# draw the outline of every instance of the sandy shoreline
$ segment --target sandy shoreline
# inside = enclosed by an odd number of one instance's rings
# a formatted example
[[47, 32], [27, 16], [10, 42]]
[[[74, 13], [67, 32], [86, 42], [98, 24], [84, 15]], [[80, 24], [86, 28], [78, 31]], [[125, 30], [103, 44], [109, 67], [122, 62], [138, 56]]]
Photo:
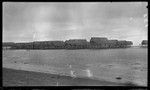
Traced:
[[3, 86], [133, 86], [132, 84], [128, 83], [124, 84], [112, 82], [110, 82], [102, 80], [101, 81], [99, 80], [95, 80], [84, 78], [73, 78], [69, 76], [61, 76], [56, 74], [52, 74], [37, 72], [30, 71], [18, 70], [6, 68], [3, 68]]

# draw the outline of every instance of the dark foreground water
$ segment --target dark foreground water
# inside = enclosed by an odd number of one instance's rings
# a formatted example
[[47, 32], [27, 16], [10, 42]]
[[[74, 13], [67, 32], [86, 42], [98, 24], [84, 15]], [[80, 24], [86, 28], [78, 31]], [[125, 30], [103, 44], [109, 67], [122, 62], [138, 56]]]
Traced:
[[123, 82], [130, 82], [135, 83], [141, 85], [147, 85], [147, 48], [128, 48], [126, 49], [116, 49], [86, 50], [4, 50], [3, 53], [3, 65], [6, 63], [19, 63], [35, 65], [39, 65], [48, 66], [56, 68], [57, 72], [62, 72], [68, 74], [69, 74], [75, 77], [86, 76], [91, 78], [94, 77], [98, 79], [100, 79], [122, 83]]

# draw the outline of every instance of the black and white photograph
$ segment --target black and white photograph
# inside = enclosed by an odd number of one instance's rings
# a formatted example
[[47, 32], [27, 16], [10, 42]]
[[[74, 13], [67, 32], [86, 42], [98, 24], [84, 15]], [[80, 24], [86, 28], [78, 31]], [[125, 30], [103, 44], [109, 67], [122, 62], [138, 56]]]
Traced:
[[148, 2], [3, 2], [2, 5], [2, 84], [4, 87], [11, 86], [138, 86], [147, 87], [148, 83], [148, 7]]

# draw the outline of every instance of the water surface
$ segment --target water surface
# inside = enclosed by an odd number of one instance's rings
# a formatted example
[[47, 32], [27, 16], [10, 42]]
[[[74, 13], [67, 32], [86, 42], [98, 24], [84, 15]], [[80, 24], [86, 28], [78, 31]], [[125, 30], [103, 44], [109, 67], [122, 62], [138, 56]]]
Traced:
[[[110, 49], [90, 50], [4, 50], [3, 53], [3, 63], [9, 62], [10, 63], [14, 63], [14, 62], [27, 64], [48, 66], [57, 68], [58, 73], [60, 71], [70, 75], [72, 70], [76, 76], [80, 76], [95, 77], [99, 79], [106, 79], [111, 81], [120, 82], [133, 82], [138, 84], [145, 85], [147, 84], [147, 48], [128, 48], [126, 49]], [[116, 79], [117, 77], [121, 77], [121, 79]]]

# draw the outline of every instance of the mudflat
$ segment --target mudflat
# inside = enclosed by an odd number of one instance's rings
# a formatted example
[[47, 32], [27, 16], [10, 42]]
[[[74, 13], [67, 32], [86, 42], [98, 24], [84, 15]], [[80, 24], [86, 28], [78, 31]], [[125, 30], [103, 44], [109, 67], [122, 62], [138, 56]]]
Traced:
[[130, 83], [127, 83], [123, 84], [111, 82], [105, 81], [95, 80], [84, 78], [75, 78], [68, 76], [60, 76], [60, 75], [44, 73], [36, 72], [29, 71], [19, 70], [4, 68], [3, 69], [3, 86], [115, 86], [113, 85], [117, 86], [121, 86], [128, 85], [126, 86], [130, 85], [134, 86]]
[[[6, 83], [11, 83], [13, 84], [8, 84], [4, 83], [2, 84], [9, 86], [13, 85], [18, 86], [20, 85], [25, 86], [29, 85], [30, 86], [37, 85], [44, 86], [42, 85], [51, 86], [57, 85], [59, 86], [63, 85], [64, 86], [85, 86], [93, 86], [97, 85], [100, 86], [129, 85], [134, 85], [131, 83], [142, 86], [147, 86], [147, 49], [135, 48], [129, 48], [131, 49], [127, 49], [95, 50], [29, 50], [31, 51], [24, 50], [7, 50], [3, 51], [3, 68], [7, 68], [15, 70], [10, 72], [10, 69], [6, 74], [6, 70], [3, 71], [5, 75], [3, 75], [3, 80], [8, 82]], [[34, 72], [38, 73], [36, 74], [31, 75], [33, 74], [22, 73], [23, 71]], [[77, 78], [72, 78], [73, 75], [77, 76], [75, 77]], [[20, 70], [20, 72], [15, 73], [17, 72], [16, 71]], [[40, 72], [43, 75], [39, 75]], [[72, 76], [72, 72], [74, 72], [73, 74]]]

